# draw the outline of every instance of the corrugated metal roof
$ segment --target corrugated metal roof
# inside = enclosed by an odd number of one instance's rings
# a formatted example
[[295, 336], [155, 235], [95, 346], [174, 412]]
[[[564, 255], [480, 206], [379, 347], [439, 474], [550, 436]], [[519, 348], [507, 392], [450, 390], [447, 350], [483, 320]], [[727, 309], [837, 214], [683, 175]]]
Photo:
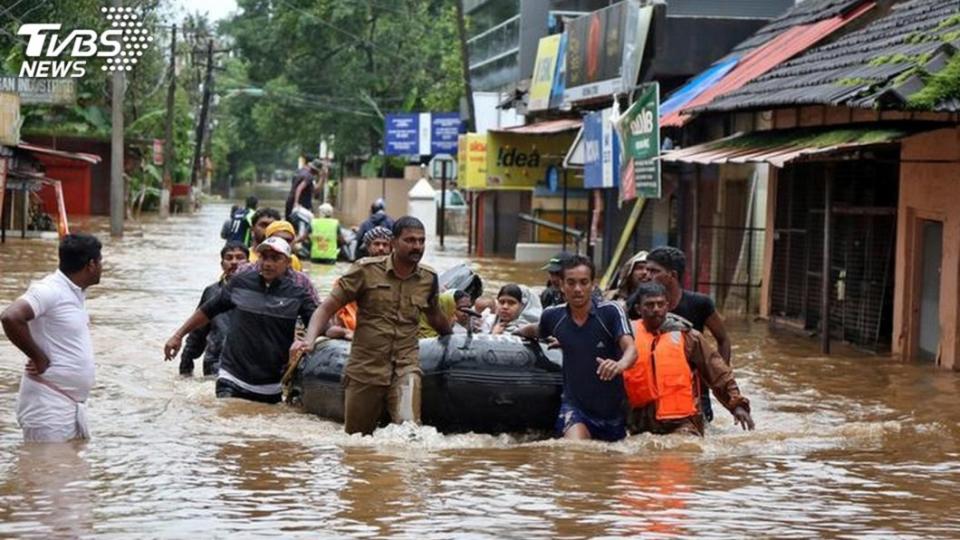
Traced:
[[855, 128], [851, 129], [819, 130], [792, 130], [738, 134], [730, 137], [664, 153], [661, 157], [661, 161], [703, 164], [720, 164], [767, 163], [780, 168], [793, 161], [814, 156], [841, 152], [861, 147], [893, 144], [916, 131], [903, 128], [889, 128], [877, 129]]
[[708, 105], [718, 97], [740, 88], [817, 43], [874, 7], [876, 3], [871, 1], [864, 3], [855, 9], [846, 13], [810, 24], [794, 26], [748, 54], [726, 76], [692, 100], [683, 108], [665, 117], [661, 122], [662, 127], [680, 127], [690, 120], [689, 116], [684, 115]]
[[582, 125], [582, 120], [578, 119], [559, 119], [555, 120], [549, 120], [538, 123], [488, 131], [504, 133], [514, 133], [536, 135], [550, 135], [579, 129]]
[[16, 148], [31, 152], [48, 155], [72, 160], [83, 161], [92, 164], [97, 164], [101, 162], [101, 157], [97, 155], [85, 153], [79, 153], [69, 152], [31, 144], [27, 143], [19, 143]]

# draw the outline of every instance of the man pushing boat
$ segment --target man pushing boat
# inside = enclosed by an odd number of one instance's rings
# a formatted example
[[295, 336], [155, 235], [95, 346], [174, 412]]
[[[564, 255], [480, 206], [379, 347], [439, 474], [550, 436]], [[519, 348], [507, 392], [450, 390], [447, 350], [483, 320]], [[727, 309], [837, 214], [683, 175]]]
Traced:
[[376, 428], [385, 404], [393, 423], [420, 422], [421, 373], [417, 335], [419, 315], [425, 312], [428, 323], [442, 336], [452, 333], [449, 321], [440, 311], [437, 299], [439, 291], [438, 276], [434, 270], [420, 263], [425, 248], [425, 232], [423, 224], [415, 217], [405, 216], [393, 223], [392, 255], [361, 259], [335, 284], [329, 296], [312, 315], [303, 341], [295, 341], [291, 347], [291, 357], [312, 350], [316, 338], [322, 335], [333, 315], [348, 303], [356, 301], [358, 306], [357, 323], [349, 360], [344, 375], [345, 392], [344, 415], [346, 433], [370, 434]]

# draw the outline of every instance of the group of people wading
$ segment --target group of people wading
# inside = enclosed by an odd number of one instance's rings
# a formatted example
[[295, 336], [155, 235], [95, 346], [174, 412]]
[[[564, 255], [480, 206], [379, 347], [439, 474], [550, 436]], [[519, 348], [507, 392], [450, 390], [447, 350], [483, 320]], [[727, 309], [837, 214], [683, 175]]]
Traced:
[[[730, 345], [722, 320], [708, 297], [680, 288], [686, 266], [683, 252], [666, 246], [635, 256], [620, 270], [618, 286], [605, 294], [597, 289], [595, 264], [586, 257], [561, 252], [544, 267], [551, 279], [540, 296], [523, 285], [507, 284], [492, 298], [471, 299], [465, 291], [440, 291], [437, 272], [422, 263], [426, 238], [423, 224], [415, 217], [388, 218], [366, 227], [360, 243], [366, 255], [336, 280], [329, 295], [321, 301], [308, 276], [299, 269], [291, 244], [297, 241], [297, 231], [273, 209], [248, 210], [249, 243], [231, 238], [220, 251], [221, 277], [203, 291], [198, 308], [164, 344], [164, 358], [171, 361], [181, 349], [180, 374], [193, 374], [195, 360], [203, 356], [203, 374], [216, 376], [216, 396], [276, 404], [282, 400], [282, 379], [291, 362], [312, 350], [319, 337], [353, 341], [344, 375], [346, 432], [372, 434], [385, 409], [394, 423], [419, 422], [421, 382], [418, 339], [469, 331], [544, 340], [563, 352], [563, 392], [555, 426], [558, 437], [618, 441], [631, 432], [704, 434], [704, 423], [712, 418], [708, 388], [744, 429], [754, 429], [749, 402], [740, 392], [730, 365]], [[59, 271], [34, 284], [0, 315], [6, 335], [28, 358], [20, 392], [17, 415], [26, 440], [51, 442], [88, 437], [83, 407], [93, 383], [93, 359], [83, 299], [86, 288], [99, 282], [102, 267], [99, 242], [91, 235], [65, 236], [60, 245]], [[702, 329], [707, 327], [718, 341], [719, 352], [703, 337]]]

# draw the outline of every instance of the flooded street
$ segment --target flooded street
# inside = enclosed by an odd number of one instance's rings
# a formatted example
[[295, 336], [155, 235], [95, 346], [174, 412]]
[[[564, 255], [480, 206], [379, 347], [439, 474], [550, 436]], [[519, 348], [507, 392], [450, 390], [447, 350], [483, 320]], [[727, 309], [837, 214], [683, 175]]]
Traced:
[[[764, 324], [732, 323], [734, 360], [741, 389], [752, 400], [757, 431], [742, 433], [722, 408], [705, 438], [638, 436], [617, 444], [539, 441], [520, 436], [441, 435], [431, 428], [389, 427], [367, 438], [345, 436], [341, 426], [289, 408], [214, 398], [213, 380], [179, 378], [176, 362], [163, 363], [162, 344], [196, 306], [201, 290], [218, 277], [219, 229], [229, 210], [224, 204], [206, 206], [199, 215], [128, 225], [128, 235], [118, 241], [109, 239], [106, 220], [81, 225], [104, 240], [104, 279], [87, 295], [97, 364], [97, 383], [88, 406], [93, 439], [85, 445], [23, 446], [13, 411], [24, 358], [4, 337], [0, 342], [0, 536], [210, 537], [297, 536], [346, 536], [572, 538], [603, 536], [791, 537], [955, 537], [960, 535], [960, 517], [951, 509], [960, 486], [960, 378], [954, 373], [849, 351], [830, 358], [818, 357], [815, 341], [770, 333]], [[0, 304], [5, 306], [57, 265], [55, 241], [9, 239], [0, 249]], [[537, 267], [506, 261], [480, 261], [476, 265], [489, 293], [508, 279], [542, 286]], [[457, 239], [449, 240], [446, 254], [428, 248], [426, 261], [441, 270], [460, 262]], [[345, 267], [307, 267], [322, 293]]]

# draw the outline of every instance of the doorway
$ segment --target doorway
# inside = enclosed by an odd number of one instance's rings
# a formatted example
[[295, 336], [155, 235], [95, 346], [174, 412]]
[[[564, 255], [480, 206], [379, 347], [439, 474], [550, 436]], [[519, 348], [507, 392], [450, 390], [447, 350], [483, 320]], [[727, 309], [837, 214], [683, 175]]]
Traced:
[[939, 221], [927, 220], [920, 220], [920, 240], [921, 244], [920, 263], [921, 270], [919, 287], [920, 301], [919, 337], [917, 343], [916, 357], [922, 361], [937, 362], [939, 355], [939, 347], [941, 334], [940, 321], [940, 294], [943, 236], [943, 223]]

